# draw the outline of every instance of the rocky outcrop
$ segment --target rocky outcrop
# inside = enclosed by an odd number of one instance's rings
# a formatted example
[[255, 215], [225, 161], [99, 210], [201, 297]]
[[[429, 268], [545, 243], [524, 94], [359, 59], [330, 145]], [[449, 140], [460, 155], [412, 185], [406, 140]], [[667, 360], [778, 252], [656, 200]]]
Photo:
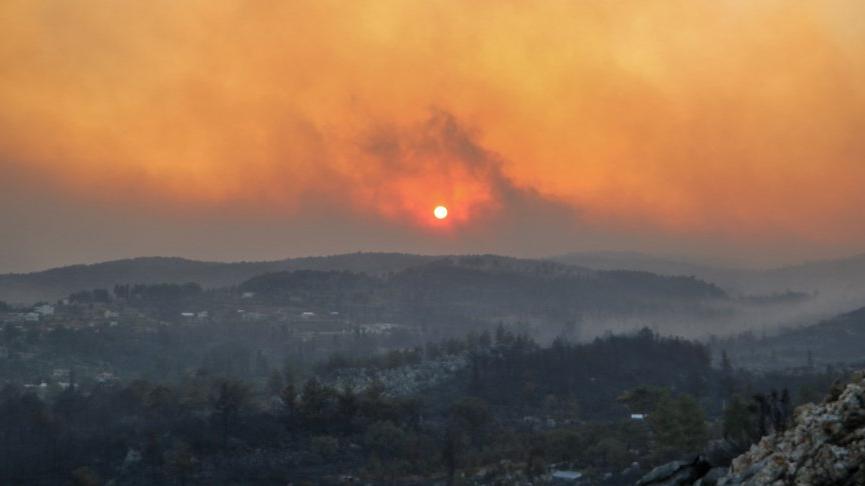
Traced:
[[855, 375], [853, 381], [839, 394], [835, 393], [823, 405], [807, 404], [797, 409], [793, 426], [783, 433], [766, 436], [746, 453], [733, 460], [728, 475], [718, 481], [718, 485], [748, 485], [787, 484], [816, 486], [823, 485], [865, 485], [865, 374], [860, 372]]
[[711, 465], [702, 456], [698, 456], [689, 461], [674, 461], [657, 467], [651, 471], [637, 482], [637, 486], [676, 486], [691, 485], [704, 476], [712, 469]]
[[767, 435], [746, 452], [733, 459], [728, 469], [718, 467], [717, 460], [713, 460], [712, 454], [705, 454], [692, 461], [677, 461], [656, 468], [636, 484], [641, 486], [706, 485], [730, 486], [783, 485], [812, 486], [842, 486], [865, 485], [865, 372], [858, 372], [846, 387], [836, 387], [824, 403], [803, 405], [796, 410], [793, 424], [786, 431]]

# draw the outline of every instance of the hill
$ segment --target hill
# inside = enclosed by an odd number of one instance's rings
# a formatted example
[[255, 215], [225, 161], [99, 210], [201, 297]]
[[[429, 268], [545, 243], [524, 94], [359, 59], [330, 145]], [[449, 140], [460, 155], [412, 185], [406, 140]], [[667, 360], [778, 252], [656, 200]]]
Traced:
[[77, 291], [98, 288], [112, 288], [115, 284], [136, 283], [147, 284], [196, 282], [207, 288], [233, 286], [256, 275], [284, 270], [342, 270], [366, 273], [391, 272], [432, 259], [426, 256], [394, 253], [355, 253], [331, 256], [295, 258], [274, 261], [225, 263], [221, 262], [209, 262], [170, 257], [145, 257], [85, 265], [76, 265], [23, 274], [0, 274], [0, 300], [12, 303], [31, 303], [39, 301], [54, 301]]
[[865, 292], [865, 253], [844, 258], [809, 262], [797, 265], [772, 269], [761, 272], [758, 281], [763, 287], [776, 286], [781, 283], [786, 283], [789, 288], [794, 288], [799, 290], [827, 292], [831, 291], [842, 294], [860, 296]]
[[717, 346], [727, 351], [733, 359], [736, 365], [754, 369], [780, 369], [804, 367], [822, 367], [828, 365], [840, 365], [865, 362], [865, 307], [830, 318], [811, 325], [783, 330], [773, 335], [757, 337], [750, 333], [719, 341]]
[[865, 305], [865, 254], [836, 259], [816, 261], [795, 265], [765, 269], [730, 268], [671, 260], [637, 253], [609, 252], [577, 253], [554, 257], [554, 261], [602, 270], [616, 269], [649, 271], [661, 275], [690, 275], [715, 284], [743, 302], [775, 305], [769, 313], [764, 305], [756, 313], [743, 317], [742, 328], [770, 330], [780, 327], [802, 326], [830, 318], [851, 309]]
[[337, 310], [344, 314], [361, 315], [383, 322], [398, 322], [429, 329], [457, 331], [475, 328], [487, 328], [501, 322], [522, 326], [542, 337], [553, 337], [563, 333], [572, 338], [587, 338], [619, 327], [632, 328], [653, 320], [667, 325], [673, 317], [688, 321], [692, 328], [695, 319], [712, 317], [719, 306], [732, 304], [727, 294], [716, 286], [691, 277], [671, 277], [631, 271], [596, 271], [540, 260], [530, 260], [488, 255], [443, 257], [378, 277], [344, 272], [285, 271], [257, 276], [241, 284], [240, 290], [256, 294], [250, 302], [277, 307], [286, 302], [299, 302], [321, 311]]
[[565, 264], [574, 265], [600, 270], [626, 270], [641, 271], [670, 276], [693, 276], [720, 284], [733, 286], [736, 282], [751, 272], [743, 269], [707, 265], [659, 257], [647, 254], [635, 252], [602, 252], [575, 252], [551, 257], [550, 260]]
[[741, 294], [769, 294], [792, 290], [804, 292], [815, 292], [836, 298], [865, 296], [865, 253], [844, 258], [823, 260], [766, 269], [751, 269], [708, 265], [664, 258], [633, 252], [578, 252], [552, 257], [551, 261], [601, 270], [631, 270], [646, 271], [662, 275], [689, 275], [715, 283], [731, 292]]

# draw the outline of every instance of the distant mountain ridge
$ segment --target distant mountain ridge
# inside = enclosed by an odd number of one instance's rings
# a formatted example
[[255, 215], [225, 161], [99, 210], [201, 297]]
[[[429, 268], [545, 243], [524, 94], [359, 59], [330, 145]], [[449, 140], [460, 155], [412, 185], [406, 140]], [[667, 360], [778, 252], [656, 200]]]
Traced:
[[[340, 270], [370, 274], [392, 273], [424, 265], [446, 265], [477, 269], [492, 274], [508, 272], [574, 276], [616, 270], [643, 272], [663, 276], [690, 276], [716, 285], [732, 296], [772, 296], [790, 289], [816, 295], [809, 307], [789, 306], [790, 316], [780, 319], [792, 325], [829, 317], [845, 310], [865, 306], [865, 254], [843, 259], [813, 262], [767, 270], [753, 270], [721, 267], [674, 260], [636, 253], [604, 252], [573, 253], [545, 259], [527, 259], [489, 255], [427, 255], [367, 252], [314, 257], [292, 258], [270, 261], [224, 263], [201, 261], [172, 257], [145, 257], [85, 265], [75, 265], [31, 273], [0, 275], [0, 301], [25, 304], [40, 301], [54, 301], [81, 289], [112, 288], [115, 284], [138, 283], [144, 284], [197, 282], [206, 288], [234, 286], [259, 275], [290, 270]], [[627, 279], [636, 283], [638, 277], [630, 274]], [[647, 280], [633, 285], [655, 285]]]
[[548, 260], [516, 258], [489, 254], [434, 256], [399, 253], [353, 253], [328, 256], [292, 258], [273, 261], [223, 263], [193, 260], [176, 257], [144, 257], [84, 265], [67, 266], [34, 273], [0, 275], [0, 300], [12, 303], [26, 303], [57, 300], [77, 291], [99, 288], [109, 289], [118, 284], [139, 284], [196, 282], [207, 288], [214, 288], [235, 286], [264, 275], [297, 270], [342, 271], [373, 275], [392, 274], [412, 269], [411, 274], [431, 276], [456, 271], [482, 273], [488, 277], [518, 275], [546, 278], [593, 278], [600, 283], [612, 280], [637, 288], [642, 286], [675, 284], [679, 290], [718, 297], [725, 293], [714, 285], [692, 279], [670, 279], [642, 271], [605, 272]]
[[406, 323], [429, 332], [459, 333], [466, 329], [490, 329], [498, 323], [517, 326], [543, 340], [565, 335], [573, 339], [587, 339], [615, 328], [636, 328], [652, 320], [667, 328], [671, 317], [690, 323], [697, 319], [721, 319], [737, 304], [719, 287], [692, 277], [664, 276], [638, 271], [597, 271], [541, 260], [532, 260], [492, 255], [469, 255], [444, 257], [378, 276], [344, 271], [301, 270], [272, 272], [254, 277], [240, 284], [238, 291], [251, 294], [246, 302], [277, 308], [288, 302], [304, 302], [309, 308], [327, 311], [337, 310], [340, 314], [373, 316], [382, 322]]
[[600, 270], [639, 270], [664, 275], [690, 275], [716, 284], [734, 294], [764, 294], [779, 293], [788, 290], [833, 294], [831, 298], [845, 303], [848, 307], [856, 304], [857, 299], [865, 298], [865, 253], [843, 258], [813, 261], [800, 264], [766, 269], [751, 269], [709, 265], [663, 258], [645, 254], [629, 252], [578, 252], [551, 257], [552, 261]]
[[573, 252], [548, 258], [552, 261], [600, 270], [633, 270], [644, 271], [664, 275], [691, 275], [695, 276], [718, 272], [738, 272], [746, 270], [701, 264], [635, 252], [597, 251], [599, 252]]
[[53, 301], [67, 296], [74, 291], [98, 288], [112, 288], [115, 284], [134, 283], [175, 283], [196, 282], [207, 288], [233, 286], [257, 275], [287, 270], [344, 270], [363, 273], [392, 272], [438, 258], [430, 256], [396, 253], [354, 253], [329, 256], [293, 258], [273, 261], [223, 263], [192, 260], [178, 257], [143, 257], [92, 264], [67, 266], [33, 273], [0, 275], [0, 300], [12, 303], [30, 303], [38, 301]]
[[809, 364], [821, 368], [826, 365], [840, 365], [854, 363], [865, 364], [865, 306], [849, 312], [843, 313], [810, 325], [781, 330], [776, 334], [764, 337], [757, 337], [752, 334], [745, 334], [719, 343], [719, 347], [728, 351], [736, 363], [750, 369], [784, 369], [801, 367]]
[[865, 306], [865, 254], [858, 254], [843, 258], [813, 261], [795, 265], [764, 269], [747, 269], [679, 261], [635, 253], [613, 252], [583, 252], [552, 257], [551, 260], [601, 270], [619, 269], [648, 271], [661, 275], [691, 275], [705, 281], [714, 283], [742, 302], [763, 303], [775, 302], [774, 309], [769, 313], [765, 307], [759, 307], [743, 317], [741, 330], [758, 329], [769, 331], [777, 327], [799, 327], [830, 319], [840, 314]]

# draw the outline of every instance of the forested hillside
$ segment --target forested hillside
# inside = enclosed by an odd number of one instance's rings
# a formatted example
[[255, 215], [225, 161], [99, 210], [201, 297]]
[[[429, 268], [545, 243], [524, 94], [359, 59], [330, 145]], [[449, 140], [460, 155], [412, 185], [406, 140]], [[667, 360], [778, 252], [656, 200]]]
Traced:
[[235, 285], [256, 275], [283, 270], [312, 269], [321, 270], [341, 270], [376, 273], [398, 270], [431, 259], [425, 256], [393, 253], [355, 253], [333, 256], [299, 258], [274, 261], [229, 263], [196, 261], [181, 258], [147, 257], [85, 265], [77, 265], [24, 274], [10, 274], [0, 275], [0, 301], [26, 303], [57, 300], [77, 291], [99, 288], [110, 288], [118, 284], [136, 283], [140, 284], [196, 282], [207, 288]]
[[782, 330], [766, 335], [758, 335], [750, 331], [733, 337], [718, 340], [714, 345], [719, 349], [727, 350], [741, 365], [753, 369], [777, 369], [796, 368], [805, 369], [819, 367], [834, 366], [857, 362], [865, 364], [865, 307], [827, 319], [815, 324]]
[[[634, 335], [612, 336], [579, 346], [560, 341], [546, 348], [526, 336], [502, 328], [406, 351], [381, 359], [375, 355], [350, 361], [334, 359], [316, 371], [264, 362], [257, 353], [204, 355], [195, 367], [167, 382], [164, 375], [144, 373], [139, 378], [105, 382], [79, 381], [73, 375], [68, 386], [43, 389], [8, 383], [0, 392], [0, 450], [0, 479], [11, 484], [99, 484], [111, 480], [127, 485], [172, 484], [204, 485], [249, 482], [278, 485], [290, 482], [339, 485], [348, 475], [378, 484], [422, 484], [457, 477], [474, 477], [478, 484], [500, 484], [508, 478], [541, 481], [553, 465], [578, 468], [594, 484], [631, 485], [644, 464], [653, 464], [701, 447], [710, 437], [736, 433], [754, 434], [755, 412], [741, 409], [738, 418], [720, 417], [720, 405], [736, 394], [788, 387], [796, 398], [805, 387], [825, 389], [835, 376], [825, 375], [759, 377], [710, 367], [708, 349], [699, 343], [657, 336], [647, 329]], [[377, 378], [363, 386], [332, 380], [349, 372]], [[440, 378], [426, 388], [403, 387], [402, 382], [422, 379], [432, 369]], [[174, 342], [174, 330], [166, 330], [160, 341]], [[465, 365], [450, 368], [437, 365], [457, 359]], [[12, 346], [19, 336], [4, 336], [5, 345]], [[648, 414], [647, 420], [630, 418], [631, 413]]]

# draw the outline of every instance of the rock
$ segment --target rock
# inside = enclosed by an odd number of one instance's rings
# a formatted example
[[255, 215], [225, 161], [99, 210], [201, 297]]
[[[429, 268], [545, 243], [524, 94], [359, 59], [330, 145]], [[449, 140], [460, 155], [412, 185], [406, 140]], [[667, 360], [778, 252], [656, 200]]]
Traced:
[[727, 474], [729, 468], [723, 467], [712, 467], [706, 475], [694, 482], [694, 486], [716, 486], [719, 480]]
[[853, 381], [845, 387], [836, 384], [825, 402], [818, 405], [808, 404], [797, 409], [793, 427], [783, 433], [777, 433], [765, 437], [747, 452], [733, 460], [728, 474], [717, 481], [718, 485], [737, 485], [790, 484], [816, 486], [865, 484], [865, 398], [865, 375], [857, 372]]
[[[865, 486], [865, 371], [853, 375], [853, 381], [845, 387], [836, 384], [826, 401], [820, 404], [806, 404], [796, 409], [793, 426], [783, 432], [777, 432], [764, 437], [743, 454], [728, 460], [733, 446], [716, 440], [707, 447], [706, 454], [691, 461], [676, 461], [657, 467], [637, 482], [638, 486], [673, 486], [677, 485], [722, 486], [794, 485], [799, 486]], [[728, 462], [729, 469], [722, 467]]]
[[711, 465], [701, 456], [697, 456], [692, 461], [674, 461], [657, 467], [637, 482], [637, 486], [671, 486], [690, 485], [703, 476], [711, 469]]
[[650, 484], [655, 484], [657, 481], [664, 480], [672, 476], [683, 467], [685, 467], [687, 463], [680, 461], [675, 461], [664, 464], [653, 469], [646, 475], [637, 482], [637, 486], [640, 486]]
[[704, 458], [714, 467], [725, 467], [729, 466], [734, 458], [744, 452], [743, 448], [728, 440], [724, 439], [710, 441], [707, 445], [703, 454]]

